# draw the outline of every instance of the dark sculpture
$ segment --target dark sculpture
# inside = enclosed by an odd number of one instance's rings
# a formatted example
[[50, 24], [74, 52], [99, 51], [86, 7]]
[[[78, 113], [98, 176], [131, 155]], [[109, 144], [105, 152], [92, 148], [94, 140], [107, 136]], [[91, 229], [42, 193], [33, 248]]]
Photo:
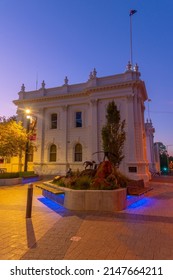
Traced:
[[86, 161], [82, 164], [85, 166], [85, 170], [89, 165], [90, 168], [94, 168], [93, 167], [95, 163], [95, 161]]
[[71, 168], [68, 168], [67, 172], [66, 173], [66, 177], [71, 177], [72, 176], [72, 172]]

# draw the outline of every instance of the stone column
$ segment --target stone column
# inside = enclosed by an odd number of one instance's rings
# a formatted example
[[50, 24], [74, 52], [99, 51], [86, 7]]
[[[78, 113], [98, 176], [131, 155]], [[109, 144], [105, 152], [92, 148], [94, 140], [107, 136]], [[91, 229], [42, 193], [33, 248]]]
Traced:
[[142, 98], [140, 96], [136, 95], [136, 101], [135, 108], [136, 112], [135, 123], [136, 141], [137, 139], [136, 144], [137, 156], [137, 160], [141, 162], [142, 161], [144, 161], [143, 139], [142, 122], [143, 122], [141, 110]]
[[[96, 152], [98, 152], [98, 100], [96, 99], [91, 99], [90, 102], [90, 112], [89, 116], [90, 116], [89, 124], [90, 128], [89, 143], [89, 148], [90, 154], [88, 155], [88, 159], [92, 159], [98, 162], [98, 154]], [[96, 154], [93, 155], [93, 153], [96, 153]]]
[[63, 107], [62, 105], [62, 114], [61, 121], [62, 137], [61, 154], [61, 162], [65, 162], [66, 164], [67, 166], [68, 164], [68, 159], [69, 161], [68, 156], [68, 128], [69, 130], [68, 121], [69, 123], [68, 116], [68, 107], [69, 107], [68, 105], [64, 105]]
[[126, 142], [128, 146], [128, 150], [127, 148], [128, 154], [128, 158], [129, 159], [125, 160], [133, 163], [136, 162], [136, 149], [135, 132], [134, 109], [134, 105], [133, 101], [134, 97], [132, 93], [131, 95], [128, 96], [127, 101], [128, 101], [127, 106], [128, 113], [127, 116], [127, 121], [130, 120], [130, 126], [128, 121], [127, 123], [127, 138]]
[[36, 133], [36, 140], [37, 150], [35, 156], [35, 162], [40, 164], [44, 162], [44, 151], [45, 133], [45, 110], [40, 108], [36, 115], [37, 120]]

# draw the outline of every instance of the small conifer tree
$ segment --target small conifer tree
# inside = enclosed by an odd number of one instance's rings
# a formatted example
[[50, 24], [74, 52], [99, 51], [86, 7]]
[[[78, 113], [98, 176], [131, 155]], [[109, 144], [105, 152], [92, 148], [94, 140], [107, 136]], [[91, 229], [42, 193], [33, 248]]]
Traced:
[[103, 126], [102, 131], [102, 135], [103, 147], [104, 153], [109, 155], [109, 159], [112, 163], [113, 165], [118, 167], [124, 157], [123, 152], [124, 143], [126, 138], [126, 135], [124, 130], [125, 124], [125, 120], [121, 121], [120, 114], [114, 101], [113, 101], [108, 104], [106, 117], [107, 121], [105, 126]]

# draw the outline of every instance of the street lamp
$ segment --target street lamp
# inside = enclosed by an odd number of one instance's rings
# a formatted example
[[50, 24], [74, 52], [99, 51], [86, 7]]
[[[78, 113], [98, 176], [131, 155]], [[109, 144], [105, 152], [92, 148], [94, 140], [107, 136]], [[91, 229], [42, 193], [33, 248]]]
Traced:
[[30, 117], [31, 119], [30, 112], [31, 112], [30, 109], [27, 109], [25, 110], [27, 122], [26, 126], [27, 138], [27, 139], [25, 151], [25, 155], [24, 168], [24, 172], [27, 172], [28, 162], [28, 158], [29, 142], [28, 135], [30, 128]]

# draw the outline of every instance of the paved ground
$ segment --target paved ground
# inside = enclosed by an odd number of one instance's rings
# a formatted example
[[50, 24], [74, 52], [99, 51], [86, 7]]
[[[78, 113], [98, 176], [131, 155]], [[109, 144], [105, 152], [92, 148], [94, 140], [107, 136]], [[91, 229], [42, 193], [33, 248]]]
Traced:
[[8, 187], [0, 187], [0, 259], [20, 259], [24, 260], [29, 259], [67, 259], [79, 260], [86, 259], [113, 259], [111, 260], [122, 259], [128, 260], [139, 259], [168, 259], [173, 260], [173, 178], [162, 177], [161, 179], [157, 178], [151, 183], [153, 190], [149, 192], [139, 201], [130, 206], [124, 211], [113, 213], [76, 212], [70, 211], [51, 201], [42, 197], [40, 189], [34, 188], [33, 210], [32, 219], [25, 219], [26, 205], [27, 185]]

